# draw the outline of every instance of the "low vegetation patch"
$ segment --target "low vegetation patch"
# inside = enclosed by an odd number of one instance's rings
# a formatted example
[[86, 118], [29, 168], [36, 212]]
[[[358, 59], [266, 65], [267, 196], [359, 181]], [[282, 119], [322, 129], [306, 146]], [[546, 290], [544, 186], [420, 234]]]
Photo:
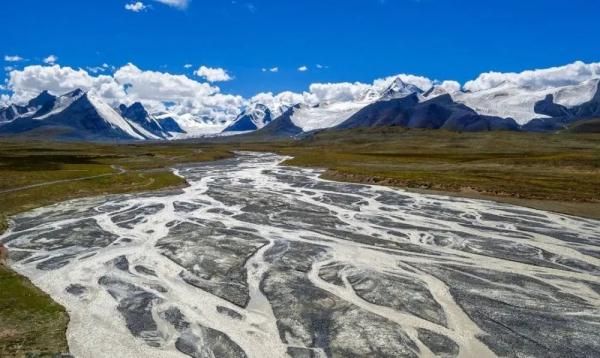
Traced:
[[271, 150], [294, 157], [285, 164], [307, 167], [316, 167], [326, 169], [325, 178], [338, 180], [396, 186], [416, 190], [427, 190], [470, 197], [490, 199], [576, 215], [600, 218], [600, 134], [575, 134], [569, 133], [543, 134], [510, 132], [464, 133], [392, 128], [320, 132], [301, 142], [259, 143], [238, 143], [242, 149]]
[[[113, 146], [88, 144], [7, 141], [0, 143], [0, 222], [0, 234], [8, 228], [7, 216], [39, 207], [79, 197], [157, 190], [185, 185], [185, 181], [168, 169], [176, 164], [214, 160], [233, 155], [222, 147], [212, 145], [205, 147], [194, 144], [158, 144]], [[55, 357], [68, 351], [66, 332], [68, 317], [65, 309], [36, 287], [28, 280], [6, 267], [0, 265], [0, 357]]]
[[[488, 133], [460, 133], [392, 128], [317, 133], [301, 141], [251, 142], [230, 138], [223, 142], [203, 143], [193, 142], [154, 144], [109, 145], [5, 141], [0, 146], [0, 233], [8, 226], [6, 217], [27, 210], [78, 197], [146, 191], [185, 185], [185, 181], [167, 169], [178, 164], [212, 160], [230, 157], [233, 150], [267, 151], [294, 157], [285, 163], [291, 165], [326, 169], [324, 177], [329, 179], [397, 186], [416, 190], [496, 200], [577, 215], [600, 218], [600, 135], [567, 133], [547, 134], [498, 132]], [[68, 350], [65, 335], [68, 318], [65, 311], [26, 279], [2, 266], [0, 273], [0, 356], [50, 355]]]

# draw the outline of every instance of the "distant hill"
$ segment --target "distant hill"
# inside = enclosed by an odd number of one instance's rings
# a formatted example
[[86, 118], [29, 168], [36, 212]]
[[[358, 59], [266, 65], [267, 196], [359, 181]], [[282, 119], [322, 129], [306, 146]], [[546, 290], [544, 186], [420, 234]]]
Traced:
[[600, 133], [600, 118], [595, 118], [593, 119], [577, 121], [573, 123], [569, 126], [568, 131], [574, 133]]

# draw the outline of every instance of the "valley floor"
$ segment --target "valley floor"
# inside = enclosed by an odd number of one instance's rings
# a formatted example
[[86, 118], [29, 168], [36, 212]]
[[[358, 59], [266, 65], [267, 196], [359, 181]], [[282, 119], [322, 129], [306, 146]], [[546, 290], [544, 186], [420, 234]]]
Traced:
[[301, 142], [259, 143], [235, 143], [239, 148], [274, 152], [294, 157], [285, 163], [294, 166], [323, 168], [327, 170], [323, 176], [333, 180], [394, 186], [422, 192], [491, 200], [589, 218], [600, 218], [600, 134], [544, 134], [507, 132], [463, 133], [395, 128], [373, 129], [318, 133]]
[[[186, 185], [184, 181], [168, 168], [180, 163], [205, 161], [230, 157], [231, 153], [214, 146], [207, 148], [196, 145], [101, 145], [66, 143], [3, 141], [0, 146], [0, 234], [8, 228], [8, 216], [74, 198], [155, 190]], [[49, 356], [68, 351], [65, 333], [68, 321], [65, 309], [52, 301], [50, 297], [35, 287], [26, 279], [4, 266], [0, 266], [0, 357]]]
[[[600, 136], [579, 134], [483, 133], [474, 134], [395, 129], [380, 129], [317, 134], [302, 141], [286, 142], [235, 142], [236, 138], [228, 138], [226, 143], [198, 143], [192, 142], [159, 144], [101, 145], [6, 141], [0, 144], [0, 232], [6, 229], [5, 217], [72, 198], [154, 190], [185, 185], [185, 181], [167, 169], [178, 164], [232, 157], [234, 150], [270, 151], [294, 157], [285, 163], [296, 166], [325, 168], [324, 177], [329, 179], [404, 187], [414, 190], [488, 199], [591, 218], [600, 218]], [[52, 353], [67, 350], [64, 334], [68, 320], [65, 311], [23, 278], [0, 266], [0, 316], [14, 318], [0, 320], [0, 354], [23, 356], [28, 353]], [[36, 298], [23, 301], [23, 307], [14, 306], [15, 298], [23, 296]]]

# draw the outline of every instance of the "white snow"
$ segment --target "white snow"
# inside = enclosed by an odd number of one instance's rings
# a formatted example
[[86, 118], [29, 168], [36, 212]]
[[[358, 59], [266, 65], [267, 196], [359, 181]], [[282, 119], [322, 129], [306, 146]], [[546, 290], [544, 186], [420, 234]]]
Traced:
[[555, 102], [569, 107], [581, 104], [591, 100], [597, 89], [599, 79], [592, 79], [577, 85], [572, 85], [561, 87], [553, 87], [541, 89], [533, 89], [525, 87], [520, 87], [510, 83], [505, 83], [496, 87], [475, 92], [456, 92], [452, 94], [453, 99], [470, 107], [480, 114], [512, 118], [520, 124], [524, 124], [535, 118], [545, 118], [546, 116], [535, 113], [534, 109], [535, 103], [542, 100], [549, 94], [555, 95]]
[[365, 101], [359, 102], [346, 102], [326, 104], [316, 107], [302, 106], [294, 111], [294, 113], [291, 118], [292, 122], [306, 132], [318, 129], [328, 128], [336, 126], [342, 123], [363, 108], [373, 102]]
[[88, 94], [88, 98], [90, 102], [95, 108], [99, 115], [108, 123], [114, 128], [120, 129], [132, 137], [141, 140], [145, 139], [142, 135], [135, 131], [130, 122], [126, 120], [112, 108], [107, 104], [100, 99], [94, 96], [95, 95]]
[[[53, 108], [51, 111], [44, 115], [33, 118], [33, 119], [42, 120], [50, 117], [61, 112], [70, 106], [74, 102], [83, 96], [85, 92], [81, 92], [81, 93], [73, 97], [70, 93], [57, 98]], [[39, 109], [36, 108], [34, 113]]]
[[155, 118], [159, 120], [165, 118], [171, 118], [187, 133], [171, 133], [173, 136], [169, 139], [179, 139], [196, 138], [214, 135], [221, 133], [230, 123], [217, 123], [209, 121], [202, 121], [196, 118], [191, 114], [180, 115], [172, 113], [163, 113], [155, 116]]
[[388, 88], [384, 90], [381, 94], [381, 100], [389, 100], [394, 99], [403, 98], [415, 93], [421, 93], [423, 90], [414, 85], [406, 83], [398, 76], [389, 86]]
[[152, 133], [145, 129], [140, 125], [139, 124], [132, 121], [128, 121], [128, 122], [138, 133], [142, 135], [148, 139], [153, 139], [158, 140], [162, 139], [162, 138]]

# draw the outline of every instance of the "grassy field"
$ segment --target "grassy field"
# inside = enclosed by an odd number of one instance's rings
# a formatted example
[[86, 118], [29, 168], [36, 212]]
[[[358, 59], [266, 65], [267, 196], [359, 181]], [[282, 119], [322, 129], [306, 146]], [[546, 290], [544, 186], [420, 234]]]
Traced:
[[295, 157], [286, 164], [307, 167], [317, 167], [326, 169], [325, 178], [336, 180], [396, 186], [419, 191], [497, 200], [536, 208], [595, 218], [600, 218], [600, 134], [542, 134], [509, 132], [471, 133], [386, 128], [333, 132], [321, 132], [299, 143], [237, 143], [240, 149], [269, 150]]
[[[168, 167], [181, 163], [213, 160], [231, 156], [230, 152], [218, 146], [204, 146], [184, 144], [154, 145], [123, 145], [119, 146], [101, 145], [5, 141], [0, 144], [0, 225], [0, 233], [7, 229], [7, 216], [38, 207], [78, 197], [154, 190], [185, 185], [184, 180], [172, 173]], [[69, 317], [63, 307], [53, 302], [51, 298], [32, 285], [29, 280], [0, 265], [0, 357], [52, 357], [56, 354], [68, 351], [65, 333]]]
[[[302, 141], [252, 142], [229, 138], [225, 142], [201, 143], [192, 141], [181, 143], [125, 145], [104, 145], [3, 141], [0, 145], [0, 232], [6, 229], [6, 217], [23, 211], [77, 197], [144, 191], [185, 185], [184, 181], [170, 172], [168, 168], [180, 163], [197, 162], [229, 157], [233, 150], [271, 151], [294, 157], [286, 164], [326, 169], [324, 177], [337, 180], [396, 186], [413, 190], [496, 200], [537, 208], [600, 219], [600, 134], [462, 133], [388, 128], [320, 133]], [[65, 310], [25, 279], [6, 268], [0, 267], [0, 356], [25, 356], [29, 353], [40, 356], [67, 351], [65, 331], [68, 320]]]

